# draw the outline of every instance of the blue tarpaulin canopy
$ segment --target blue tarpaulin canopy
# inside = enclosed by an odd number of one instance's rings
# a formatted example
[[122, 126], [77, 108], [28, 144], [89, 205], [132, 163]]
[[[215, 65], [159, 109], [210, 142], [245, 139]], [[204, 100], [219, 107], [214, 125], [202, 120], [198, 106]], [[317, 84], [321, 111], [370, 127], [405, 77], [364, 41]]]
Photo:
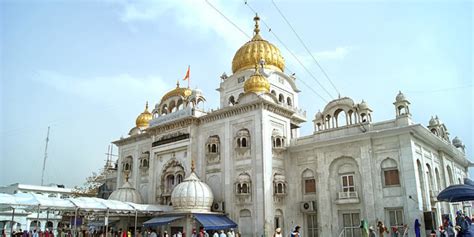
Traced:
[[443, 190], [438, 194], [437, 199], [439, 201], [454, 202], [469, 201], [473, 201], [474, 199], [474, 188], [473, 184], [474, 184], [471, 180], [467, 179], [464, 180], [465, 184], [453, 185], [450, 186]]
[[159, 217], [156, 217], [149, 220], [143, 223], [145, 227], [155, 226], [159, 226], [168, 224], [184, 217], [185, 216], [163, 216]]
[[194, 215], [198, 222], [202, 224], [207, 230], [223, 230], [225, 229], [236, 228], [237, 226], [238, 225], [226, 216], [225, 215], [205, 214], [194, 214]]

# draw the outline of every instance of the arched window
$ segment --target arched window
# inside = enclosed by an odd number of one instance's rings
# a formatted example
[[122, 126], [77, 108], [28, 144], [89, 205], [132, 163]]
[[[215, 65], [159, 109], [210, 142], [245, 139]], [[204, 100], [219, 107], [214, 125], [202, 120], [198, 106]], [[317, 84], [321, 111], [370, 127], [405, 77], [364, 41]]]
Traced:
[[248, 130], [246, 129], [242, 129], [238, 131], [235, 138], [236, 142], [237, 148], [248, 148], [250, 145], [250, 134]]
[[237, 177], [236, 186], [236, 193], [238, 194], [242, 194], [247, 195], [245, 194], [250, 194], [250, 187], [251, 181], [250, 176], [246, 173], [242, 173]]
[[184, 108], [184, 104], [182, 99], [179, 99], [177, 103], [177, 107], [176, 105], [177, 111], [179, 110], [182, 110]]
[[242, 183], [244, 184], [241, 184], [241, 193], [248, 193], [248, 185], [246, 183]]
[[453, 175], [452, 172], [451, 168], [448, 164], [447, 168], [448, 178], [448, 186], [451, 185], [455, 184], [454, 183]]
[[284, 175], [276, 173], [273, 178], [274, 190], [274, 194], [279, 195], [286, 194], [286, 179]]
[[280, 138], [276, 138], [276, 147], [281, 147], [281, 139]]
[[277, 95], [275, 91], [276, 90], [271, 90], [271, 94], [273, 94], [276, 98]]
[[171, 192], [174, 187], [175, 182], [174, 175], [171, 174], [166, 177], [166, 185], [165, 189], [167, 193], [171, 193]]
[[211, 153], [217, 153], [217, 145], [216, 144], [212, 144], [211, 151]]
[[347, 117], [345, 111], [341, 109], [339, 109], [335, 111], [334, 115], [336, 123], [336, 127], [339, 127], [348, 125], [347, 121]]
[[212, 154], [217, 154], [219, 152], [219, 148], [220, 142], [219, 136], [215, 135], [211, 136], [210, 136], [207, 141], [207, 153]]
[[234, 96], [230, 96], [228, 101], [228, 105], [232, 105], [231, 106], [235, 104], [235, 100]]
[[176, 185], [183, 181], [183, 178], [185, 174], [183, 166], [175, 159], [172, 159], [166, 164], [164, 166], [161, 177], [161, 182], [160, 182], [162, 189], [162, 193], [161, 193], [164, 198], [160, 203], [168, 205], [171, 199], [170, 198], [171, 193]]
[[279, 148], [284, 147], [284, 135], [283, 137], [281, 131], [277, 129], [273, 129], [272, 134], [272, 142], [273, 148]]
[[360, 115], [361, 117], [361, 121], [362, 123], [367, 122], [368, 122], [368, 119], [366, 114], [365, 113], [361, 113]]
[[316, 191], [316, 184], [313, 170], [307, 169], [302, 173], [303, 187], [303, 193], [306, 194], [314, 194]]
[[183, 176], [180, 174], [179, 173], [176, 177], [176, 185], [181, 183], [183, 180]]
[[122, 164], [123, 172], [131, 172], [133, 159], [132, 156], [127, 156], [127, 157], [123, 159]]
[[168, 113], [168, 108], [166, 104], [164, 104], [161, 109], [161, 115], [164, 115]]
[[383, 173], [382, 177], [384, 186], [398, 186], [400, 185], [399, 172], [397, 164], [395, 160], [390, 158], [387, 158], [381, 162], [381, 169]]
[[292, 106], [292, 101], [290, 97], [287, 97], [287, 105]]
[[284, 103], [285, 99], [283, 94], [279, 94], [279, 102]]

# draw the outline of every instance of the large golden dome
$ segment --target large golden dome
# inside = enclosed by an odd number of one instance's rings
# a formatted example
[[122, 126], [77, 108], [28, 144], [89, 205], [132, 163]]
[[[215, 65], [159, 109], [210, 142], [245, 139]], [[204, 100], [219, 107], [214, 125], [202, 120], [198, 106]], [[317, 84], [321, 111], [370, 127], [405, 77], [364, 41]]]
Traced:
[[238, 50], [234, 56], [232, 63], [232, 69], [233, 73], [235, 73], [247, 69], [253, 68], [255, 64], [259, 64], [262, 58], [265, 62], [265, 67], [283, 72], [284, 71], [285, 63], [284, 59], [281, 54], [279, 49], [275, 46], [262, 38], [259, 34], [260, 31], [258, 22], [260, 19], [257, 14], [254, 18], [255, 23], [254, 36], [250, 41], [246, 43]]
[[244, 86], [244, 92], [247, 93], [252, 92], [257, 93], [264, 92], [269, 93], [270, 91], [270, 84], [266, 78], [258, 72], [258, 64], [256, 64], [255, 67], [255, 72], [249, 79], [245, 81]]
[[185, 99], [191, 95], [192, 94], [192, 90], [188, 88], [180, 87], [179, 82], [178, 80], [176, 88], [172, 90], [167, 93], [162, 97], [161, 102], [163, 102], [168, 99], [175, 96], [179, 96], [184, 98]]
[[136, 126], [139, 128], [145, 128], [149, 126], [149, 121], [152, 120], [152, 115], [148, 110], [148, 102], [146, 102], [146, 104], [145, 111], [143, 112], [137, 117], [136, 122]]

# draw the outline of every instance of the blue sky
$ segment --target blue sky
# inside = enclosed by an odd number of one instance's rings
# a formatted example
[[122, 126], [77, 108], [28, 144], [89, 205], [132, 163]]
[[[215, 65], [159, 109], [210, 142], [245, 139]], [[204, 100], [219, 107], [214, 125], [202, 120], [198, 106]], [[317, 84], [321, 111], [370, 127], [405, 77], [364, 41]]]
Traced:
[[[230, 24], [203, 0], [163, 1], [130, 1], [122, 0], [82, 1], [19, 1], [7, 0], [0, 2], [1, 69], [0, 102], [1, 121], [0, 126], [0, 185], [17, 182], [40, 184], [45, 135], [49, 125], [52, 129], [45, 178], [45, 183], [63, 183], [69, 186], [81, 184], [86, 177], [103, 166], [107, 147], [110, 142], [126, 134], [134, 125], [136, 116], [142, 111], [146, 100], [153, 105], [184, 76], [187, 66], [191, 64], [191, 87], [200, 87], [207, 97], [206, 109], [217, 108], [219, 76], [224, 72], [231, 73], [231, 62], [235, 51], [249, 39]], [[349, 96], [359, 103], [363, 98], [372, 107], [375, 122], [394, 118], [393, 102], [398, 90], [402, 90], [412, 103], [411, 112], [416, 122], [426, 125], [432, 115], [438, 115], [448, 128], [452, 138], [457, 135], [465, 142], [470, 158], [474, 147], [473, 134], [473, 2], [467, 1], [275, 1], [327, 72], [342, 96]], [[321, 73], [269, 0], [248, 1], [275, 33], [320, 81], [333, 96], [338, 95]], [[262, 36], [281, 49], [289, 68], [296, 73], [300, 94], [300, 107], [307, 111], [309, 121], [326, 103], [299, 81], [304, 81], [327, 100], [331, 99], [303, 69], [285, 48], [262, 25]], [[250, 36], [253, 26], [253, 12], [241, 1], [208, 0]], [[302, 129], [302, 135], [312, 133], [312, 122], [307, 122]]]

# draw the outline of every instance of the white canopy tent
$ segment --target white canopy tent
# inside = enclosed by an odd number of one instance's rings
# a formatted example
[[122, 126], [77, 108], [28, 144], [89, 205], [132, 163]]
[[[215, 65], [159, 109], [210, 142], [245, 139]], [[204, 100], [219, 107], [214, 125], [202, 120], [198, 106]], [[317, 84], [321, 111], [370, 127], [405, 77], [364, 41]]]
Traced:
[[0, 209], [8, 210], [12, 208], [12, 223], [15, 215], [15, 209], [19, 209], [31, 211], [35, 210], [38, 213], [37, 220], [39, 217], [40, 210], [50, 210], [69, 211], [74, 212], [74, 231], [76, 231], [77, 216], [79, 211], [98, 213], [103, 213], [105, 217], [106, 232], [108, 227], [108, 218], [110, 213], [125, 214], [135, 214], [135, 231], [136, 233], [137, 218], [138, 214], [156, 214], [158, 213], [172, 210], [172, 207], [163, 205], [145, 204], [138, 204], [113, 200], [109, 200], [92, 197], [87, 197], [69, 198], [63, 199], [55, 197], [47, 197], [42, 195], [31, 193], [18, 193], [13, 195], [9, 194], [0, 193]]

